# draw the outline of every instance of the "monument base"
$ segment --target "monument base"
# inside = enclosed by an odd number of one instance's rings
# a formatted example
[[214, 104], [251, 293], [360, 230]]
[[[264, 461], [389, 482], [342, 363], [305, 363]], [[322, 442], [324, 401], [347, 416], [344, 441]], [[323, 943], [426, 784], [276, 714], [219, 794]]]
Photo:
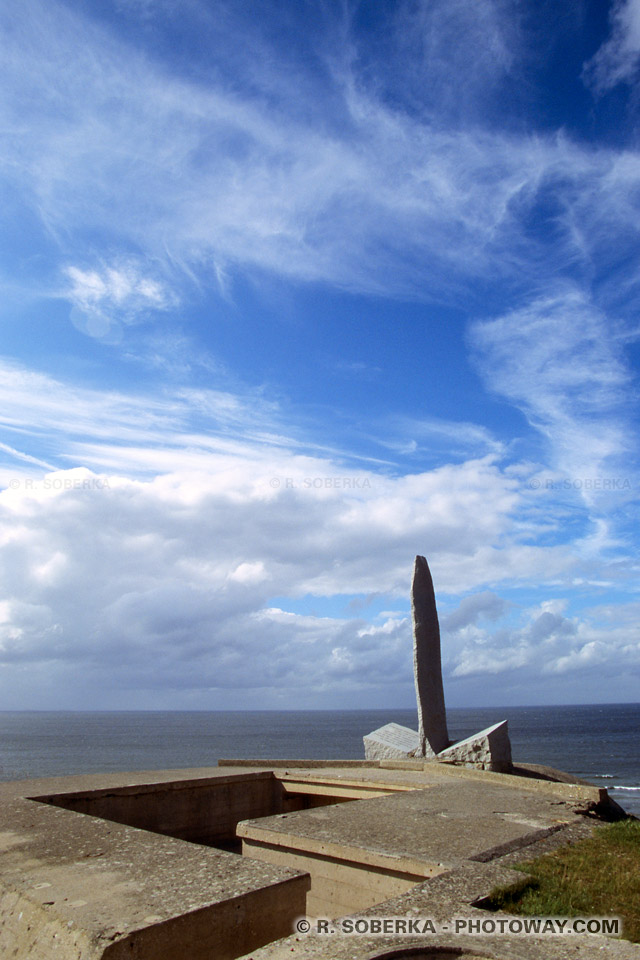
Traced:
[[470, 737], [455, 743], [436, 754], [427, 745], [425, 753], [421, 754], [418, 732], [395, 723], [390, 723], [372, 732], [364, 737], [365, 759], [370, 760], [401, 759], [435, 759], [445, 762], [498, 772], [509, 772], [512, 768], [512, 759], [511, 746], [508, 731], [508, 721], [502, 721]]
[[[404, 726], [394, 723], [389, 723], [367, 735], [363, 737], [365, 752], [365, 758], [369, 760], [392, 759], [414, 759], [417, 755], [420, 744], [418, 732]], [[434, 753], [430, 752], [429, 757], [435, 757]]]
[[456, 743], [442, 751], [437, 756], [438, 760], [499, 772], [509, 772], [512, 768], [512, 756], [510, 740], [508, 732], [508, 721], [504, 720], [474, 735]]

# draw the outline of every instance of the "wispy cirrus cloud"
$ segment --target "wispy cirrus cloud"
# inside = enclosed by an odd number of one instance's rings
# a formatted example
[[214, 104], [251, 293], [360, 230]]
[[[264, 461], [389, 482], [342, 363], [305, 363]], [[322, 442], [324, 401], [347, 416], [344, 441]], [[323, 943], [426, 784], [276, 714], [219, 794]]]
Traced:
[[612, 337], [610, 325], [599, 309], [577, 288], [568, 286], [494, 320], [476, 323], [471, 329], [469, 338], [488, 387], [521, 408], [533, 426], [547, 439], [556, 468], [573, 478], [594, 478], [606, 475], [633, 446], [634, 438], [630, 424], [626, 392], [631, 377], [624, 360], [621, 342]]
[[400, 57], [404, 68], [394, 75], [383, 77], [393, 95], [412, 108], [427, 112], [430, 116], [456, 124], [468, 122], [470, 118], [486, 117], [493, 102], [504, 101], [505, 80], [518, 69], [518, 55], [522, 48], [519, 24], [510, 0], [480, 0], [472, 5], [461, 0], [406, 0], [396, 5], [394, 29], [386, 41], [394, 49], [390, 59]]
[[[627, 209], [640, 182], [640, 170], [627, 163], [625, 177], [611, 175], [618, 158], [545, 134], [510, 135], [486, 127], [468, 115], [453, 125], [435, 121], [429, 106], [413, 109], [392, 104], [368, 78], [365, 65], [353, 56], [349, 31], [319, 31], [315, 73], [301, 59], [295, 65], [301, 80], [293, 97], [274, 53], [255, 59], [235, 53], [236, 81], [232, 88], [219, 73], [181, 75], [119, 40], [108, 28], [56, 4], [33, 1], [15, 6], [15, 29], [6, 32], [0, 71], [6, 95], [4, 171], [31, 201], [68, 260], [85, 248], [72, 298], [80, 296], [96, 327], [104, 323], [118, 286], [107, 271], [128, 272], [86, 256], [86, 241], [99, 226], [126, 260], [141, 254], [157, 267], [146, 293], [131, 278], [131, 297], [116, 304], [124, 309], [141, 301], [150, 306], [169, 289], [159, 265], [183, 268], [183, 278], [205, 276], [229, 297], [237, 271], [267, 271], [295, 281], [326, 281], [353, 291], [458, 303], [499, 278], [524, 289], [545, 275], [591, 263], [601, 237], [612, 225], [611, 204]], [[502, 73], [510, 69], [509, 16], [505, 5], [484, 1], [472, 15], [461, 4], [407, 5], [403, 14], [420, 27], [424, 70], [439, 70], [444, 85], [454, 69], [443, 55], [447, 33], [468, 20], [469, 43], [490, 24]], [[209, 38], [223, 52], [237, 25], [228, 11]], [[556, 227], [541, 237], [535, 222], [552, 205]], [[317, 100], [330, 104], [330, 115], [318, 116]], [[149, 275], [139, 259], [136, 274]]]
[[498, 457], [505, 453], [505, 447], [489, 430], [480, 424], [433, 418], [406, 418], [389, 418], [386, 425], [392, 433], [391, 440], [381, 436], [378, 441], [382, 446], [405, 454], [425, 457], [441, 455], [446, 448], [448, 458], [490, 455]]
[[615, 0], [610, 12], [611, 35], [584, 68], [583, 79], [599, 93], [605, 93], [620, 83], [633, 81], [637, 75], [640, 64], [640, 3], [636, 0]]
[[[177, 446], [184, 450], [223, 451], [246, 450], [252, 443], [256, 451], [269, 436], [277, 446], [278, 430], [284, 428], [276, 403], [262, 397], [260, 391], [243, 395], [222, 390], [177, 386], [158, 392], [121, 392], [71, 384], [3, 358], [0, 362], [0, 424], [15, 437], [21, 437], [42, 451], [46, 461], [21, 457], [27, 462], [63, 465], [89, 462], [106, 466], [115, 465], [115, 450], [119, 451], [117, 464], [133, 473], [158, 467], [160, 456], [169, 463]], [[296, 446], [296, 439], [281, 436], [281, 442]], [[108, 448], [113, 450], [114, 459], [109, 461]], [[203, 424], [207, 426], [208, 433], [202, 432]]]

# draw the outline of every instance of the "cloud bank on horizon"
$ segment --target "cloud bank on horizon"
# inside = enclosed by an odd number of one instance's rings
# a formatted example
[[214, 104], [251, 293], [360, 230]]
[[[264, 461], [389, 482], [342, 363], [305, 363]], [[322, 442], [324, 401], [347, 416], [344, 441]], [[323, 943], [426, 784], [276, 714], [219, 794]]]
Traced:
[[0, 12], [2, 304], [3, 338], [0, 360], [0, 693], [4, 708], [314, 708], [411, 706], [413, 698], [409, 581], [416, 552], [430, 559], [441, 618], [446, 698], [452, 707], [637, 700], [640, 660], [638, 575], [637, 436], [640, 163], [639, 134], [640, 1], [601, 4], [522, 0], [264, 1], [259, 19], [252, 3], [203, 0], [9, 0]]

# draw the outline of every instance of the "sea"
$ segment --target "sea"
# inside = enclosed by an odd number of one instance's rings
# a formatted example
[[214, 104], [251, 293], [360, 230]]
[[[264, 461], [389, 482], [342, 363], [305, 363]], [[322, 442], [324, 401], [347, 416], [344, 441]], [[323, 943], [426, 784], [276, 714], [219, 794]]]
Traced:
[[[292, 759], [356, 759], [364, 757], [362, 736], [387, 722], [395, 722], [417, 729], [416, 710], [269, 711], [154, 711], [80, 712], [0, 711], [0, 781], [99, 772], [151, 770], [214, 766], [220, 758]], [[546, 764], [605, 787], [625, 811], [640, 817], [640, 704], [447, 709], [449, 736], [456, 741], [507, 718], [515, 762]]]

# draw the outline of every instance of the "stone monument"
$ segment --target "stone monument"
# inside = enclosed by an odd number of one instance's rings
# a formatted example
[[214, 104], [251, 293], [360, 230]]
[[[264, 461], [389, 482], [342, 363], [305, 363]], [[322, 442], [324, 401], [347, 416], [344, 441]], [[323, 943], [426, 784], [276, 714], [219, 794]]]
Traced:
[[414, 641], [414, 674], [418, 712], [418, 734], [420, 756], [435, 755], [450, 745], [447, 728], [441, 664], [441, 650], [439, 626], [432, 579], [426, 559], [416, 555], [411, 591], [411, 601]]
[[414, 674], [418, 713], [418, 732], [392, 722], [364, 736], [365, 758], [370, 759], [431, 759], [502, 772], [506, 772], [513, 767], [507, 721], [503, 721], [457, 743], [449, 743], [442, 677], [440, 633], [432, 577], [425, 557], [416, 555], [411, 592], [411, 599], [414, 643]]

